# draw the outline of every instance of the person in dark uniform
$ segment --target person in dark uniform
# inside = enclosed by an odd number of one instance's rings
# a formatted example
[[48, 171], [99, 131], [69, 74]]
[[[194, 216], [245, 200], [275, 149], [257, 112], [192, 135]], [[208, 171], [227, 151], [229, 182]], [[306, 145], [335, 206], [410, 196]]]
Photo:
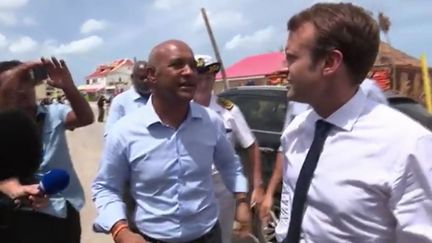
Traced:
[[104, 106], [105, 106], [106, 98], [105, 99], [104, 95], [100, 95], [100, 96], [97, 101], [98, 111], [98, 122], [101, 122], [101, 124], [104, 120], [105, 111]]

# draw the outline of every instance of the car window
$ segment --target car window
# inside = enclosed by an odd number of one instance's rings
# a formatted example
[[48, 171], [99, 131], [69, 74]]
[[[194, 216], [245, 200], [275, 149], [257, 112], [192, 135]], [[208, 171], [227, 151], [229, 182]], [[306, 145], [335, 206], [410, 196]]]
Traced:
[[251, 96], [232, 97], [228, 97], [237, 105], [238, 105], [251, 129], [278, 132], [282, 131], [284, 123], [286, 110], [286, 102], [270, 97], [257, 96], [249, 95]]

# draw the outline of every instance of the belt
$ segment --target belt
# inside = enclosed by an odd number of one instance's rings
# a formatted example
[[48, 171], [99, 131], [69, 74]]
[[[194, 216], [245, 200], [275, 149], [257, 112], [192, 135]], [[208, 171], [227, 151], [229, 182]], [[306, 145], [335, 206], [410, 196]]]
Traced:
[[[215, 242], [219, 242], [221, 238], [221, 231], [219, 223], [217, 222], [210, 231], [200, 237], [190, 241], [187, 243], [196, 243]], [[151, 243], [167, 243], [167, 242], [153, 238], [142, 233], [138, 232], [145, 240]], [[219, 239], [219, 241], [214, 241], [214, 239]]]

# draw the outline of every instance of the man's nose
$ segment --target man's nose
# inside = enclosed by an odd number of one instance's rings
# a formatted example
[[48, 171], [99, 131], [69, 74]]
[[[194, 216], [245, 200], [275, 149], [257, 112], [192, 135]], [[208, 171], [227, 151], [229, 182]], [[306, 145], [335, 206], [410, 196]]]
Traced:
[[182, 72], [183, 75], [193, 75], [195, 71], [190, 65], [185, 65], [185, 66]]

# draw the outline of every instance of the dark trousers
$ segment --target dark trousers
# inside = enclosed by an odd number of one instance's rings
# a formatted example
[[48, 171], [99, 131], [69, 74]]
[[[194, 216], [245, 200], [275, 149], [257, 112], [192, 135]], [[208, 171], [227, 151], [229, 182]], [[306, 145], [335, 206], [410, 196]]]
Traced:
[[101, 124], [104, 120], [104, 116], [105, 112], [104, 108], [98, 107], [98, 122], [101, 122]]
[[[221, 235], [221, 231], [219, 223], [216, 223], [216, 224], [209, 232], [198, 238], [187, 243], [221, 243], [222, 241]], [[155, 239], [143, 234], [141, 234], [144, 238], [147, 241], [151, 243], [164, 243], [166, 242]]]
[[68, 214], [67, 218], [60, 218], [36, 212], [10, 209], [0, 209], [0, 242], [9, 243], [80, 243], [81, 233], [80, 218], [79, 214], [72, 206], [68, 205]]

